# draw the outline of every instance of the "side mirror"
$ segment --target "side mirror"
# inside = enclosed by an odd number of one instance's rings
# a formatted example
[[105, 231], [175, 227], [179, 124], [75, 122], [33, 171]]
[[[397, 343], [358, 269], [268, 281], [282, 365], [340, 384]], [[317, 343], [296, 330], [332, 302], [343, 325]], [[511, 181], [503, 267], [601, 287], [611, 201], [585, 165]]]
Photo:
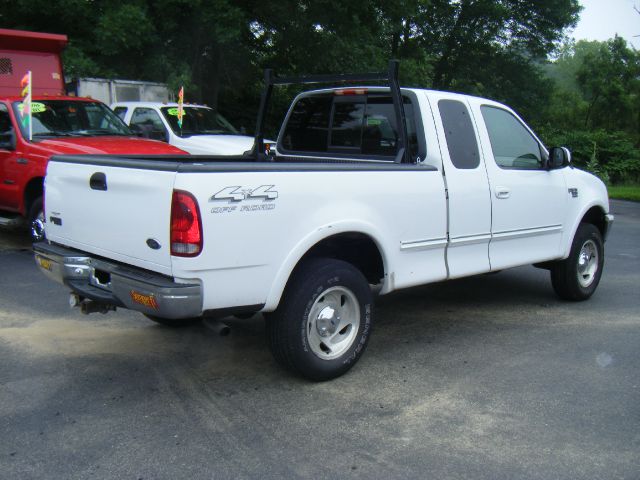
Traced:
[[552, 147], [549, 151], [549, 158], [547, 162], [547, 169], [549, 170], [563, 168], [567, 166], [571, 163], [571, 153], [569, 149], [565, 147]]

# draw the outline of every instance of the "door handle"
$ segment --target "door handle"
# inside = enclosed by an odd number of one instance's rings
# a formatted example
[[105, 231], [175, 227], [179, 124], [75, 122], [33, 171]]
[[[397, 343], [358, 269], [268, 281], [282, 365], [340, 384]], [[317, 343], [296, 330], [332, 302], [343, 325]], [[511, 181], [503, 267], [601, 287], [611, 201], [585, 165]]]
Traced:
[[495, 194], [496, 198], [501, 199], [506, 199], [510, 197], [510, 188], [500, 186], [495, 188]]
[[107, 186], [106, 175], [101, 172], [95, 172], [90, 178], [89, 185], [90, 183], [90, 188], [94, 190], [105, 191], [107, 190]]

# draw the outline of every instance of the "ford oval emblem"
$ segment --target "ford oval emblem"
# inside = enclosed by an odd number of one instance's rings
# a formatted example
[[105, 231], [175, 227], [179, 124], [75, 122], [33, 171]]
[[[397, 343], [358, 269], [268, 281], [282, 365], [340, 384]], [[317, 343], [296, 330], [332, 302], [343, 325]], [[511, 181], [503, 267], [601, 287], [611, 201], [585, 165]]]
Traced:
[[148, 239], [147, 239], [146, 243], [150, 248], [155, 250], [159, 250], [161, 247], [160, 243], [157, 240], [150, 238]]

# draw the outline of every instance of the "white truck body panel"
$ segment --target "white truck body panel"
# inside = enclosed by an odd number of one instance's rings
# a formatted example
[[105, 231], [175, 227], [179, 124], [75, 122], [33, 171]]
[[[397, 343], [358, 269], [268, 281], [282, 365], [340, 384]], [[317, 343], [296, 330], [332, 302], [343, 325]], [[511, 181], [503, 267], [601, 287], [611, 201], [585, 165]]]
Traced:
[[184, 138], [178, 136], [171, 132], [169, 143], [182, 149], [193, 155], [240, 155], [252, 149], [254, 138], [244, 135], [201, 135]]
[[[446, 206], [442, 182], [438, 171], [408, 171], [370, 172], [362, 171], [272, 172], [220, 173], [205, 176], [199, 173], [177, 175], [175, 189], [188, 190], [198, 199], [202, 213], [205, 249], [197, 258], [173, 258], [173, 276], [186, 280], [201, 278], [204, 284], [215, 284], [216, 288], [205, 292], [204, 307], [214, 309], [237, 305], [265, 304], [267, 310], [275, 308], [291, 272], [302, 256], [314, 245], [325, 238], [345, 232], [358, 232], [370, 236], [382, 250], [387, 269], [383, 292], [446, 278], [444, 251], [446, 244]], [[230, 187], [254, 188], [267, 184], [278, 196], [274, 201], [209, 201], [214, 194]], [[402, 194], [387, 189], [390, 182], [403, 186]], [[268, 210], [250, 210], [264, 206], [274, 207]], [[313, 175], [313, 186], [308, 183], [309, 175]]]
[[[47, 228], [50, 241], [167, 275], [171, 275], [171, 258], [167, 249], [153, 250], [146, 243], [149, 238], [155, 239], [162, 245], [169, 245], [169, 233], [168, 229], [175, 172], [141, 170], [95, 165], [69, 164], [53, 162], [49, 165], [45, 184], [46, 208], [49, 217], [61, 218], [61, 225], [54, 225], [49, 220]], [[96, 173], [106, 174], [107, 191], [90, 189], [89, 180]]]
[[[536, 136], [515, 113], [503, 105], [486, 100], [474, 99], [472, 103], [472, 112], [475, 117], [490, 184], [491, 212], [491, 239], [489, 253], [492, 270], [499, 270], [520, 265], [558, 258], [561, 251], [561, 241], [564, 228], [564, 215], [568, 198], [565, 177], [567, 169], [553, 170], [512, 170], [499, 167], [493, 159], [492, 147], [485, 124], [482, 120], [481, 106], [486, 105], [493, 106], [507, 111], [520, 120], [531, 135]], [[547, 209], [545, 205], [553, 205]]]
[[445, 172], [449, 201], [448, 218], [449, 245], [447, 251], [447, 262], [449, 269], [449, 278], [462, 277], [488, 271], [490, 267], [488, 250], [491, 237], [491, 202], [488, 192], [489, 187], [487, 173], [482, 162], [477, 169], [458, 169], [453, 165], [446, 140], [442, 121], [438, 108], [438, 100], [456, 99], [468, 106], [469, 102], [466, 97], [438, 92], [429, 92], [428, 97], [434, 110], [438, 113], [434, 116], [442, 165]]

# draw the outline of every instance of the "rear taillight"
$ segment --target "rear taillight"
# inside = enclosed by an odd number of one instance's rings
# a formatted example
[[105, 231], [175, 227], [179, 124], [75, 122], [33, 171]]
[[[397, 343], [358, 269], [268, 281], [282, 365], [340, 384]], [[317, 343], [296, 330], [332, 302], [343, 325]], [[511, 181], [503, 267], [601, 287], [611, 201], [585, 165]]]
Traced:
[[200, 214], [198, 204], [195, 198], [190, 193], [182, 191], [174, 190], [173, 193], [171, 211], [171, 254], [175, 256], [186, 257], [193, 257], [199, 255], [202, 250], [202, 227]]

